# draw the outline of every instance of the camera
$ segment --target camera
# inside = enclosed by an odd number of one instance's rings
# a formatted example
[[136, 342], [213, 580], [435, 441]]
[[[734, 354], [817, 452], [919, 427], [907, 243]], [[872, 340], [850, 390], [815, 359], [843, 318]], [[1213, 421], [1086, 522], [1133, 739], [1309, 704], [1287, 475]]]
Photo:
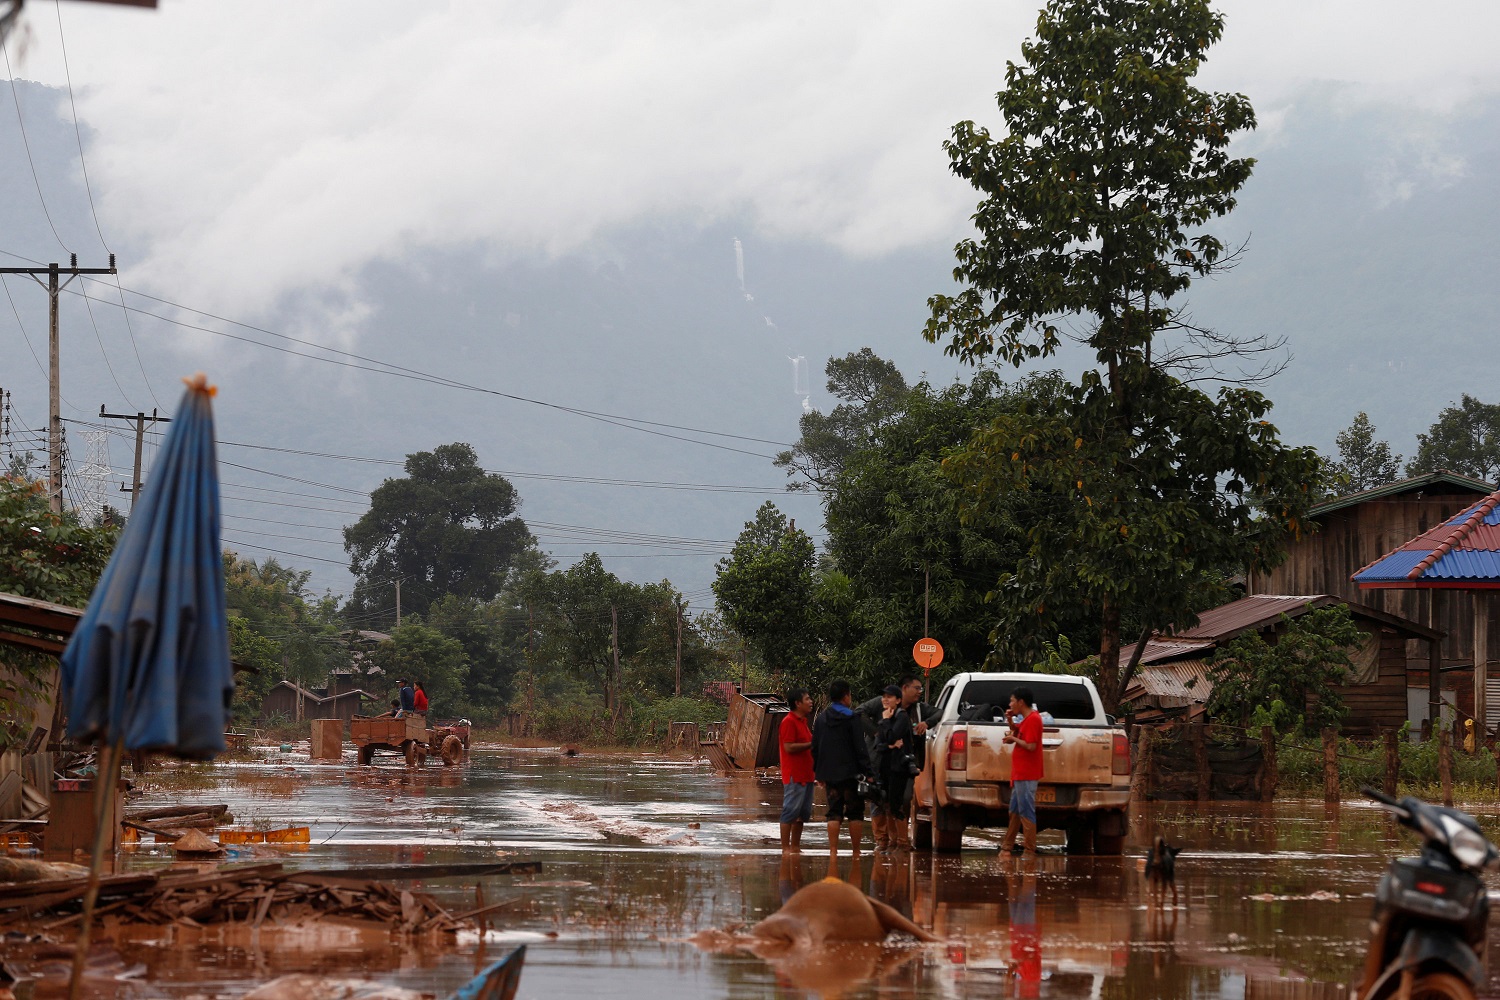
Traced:
[[921, 773], [921, 768], [915, 759], [914, 754], [908, 753], [903, 755], [904, 759], [904, 767], [908, 776], [915, 777]]

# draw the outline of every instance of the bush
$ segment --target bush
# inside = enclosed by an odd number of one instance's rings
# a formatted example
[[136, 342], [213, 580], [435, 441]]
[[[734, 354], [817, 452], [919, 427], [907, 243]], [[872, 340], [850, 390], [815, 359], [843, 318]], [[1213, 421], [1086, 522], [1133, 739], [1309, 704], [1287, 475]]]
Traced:
[[[1295, 732], [1280, 738], [1277, 751], [1278, 793], [1291, 795], [1321, 793], [1323, 786], [1323, 750], [1320, 736]], [[1435, 739], [1424, 742], [1408, 742], [1408, 728], [1403, 726], [1398, 747], [1399, 766], [1398, 792], [1428, 799], [1440, 798], [1439, 742]], [[1347, 737], [1340, 737], [1338, 745], [1341, 794], [1346, 797], [1358, 797], [1364, 786], [1382, 787], [1384, 780], [1384, 746], [1374, 741], [1359, 743]], [[1452, 753], [1452, 780], [1457, 796], [1471, 798], [1477, 795], [1491, 799], [1496, 793], [1496, 761], [1486, 749], [1470, 755], [1456, 747]]]

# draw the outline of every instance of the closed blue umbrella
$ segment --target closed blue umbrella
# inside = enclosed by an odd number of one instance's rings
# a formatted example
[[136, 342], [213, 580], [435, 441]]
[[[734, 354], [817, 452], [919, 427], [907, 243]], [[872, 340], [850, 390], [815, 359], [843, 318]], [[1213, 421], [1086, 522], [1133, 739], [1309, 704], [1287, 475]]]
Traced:
[[69, 997], [78, 997], [107, 831], [108, 802], [117, 779], [122, 749], [153, 749], [193, 758], [209, 758], [222, 751], [233, 687], [220, 539], [220, 506], [211, 399], [215, 391], [201, 374], [192, 379], [128, 523], [60, 660], [69, 734], [76, 742], [96, 741], [102, 748], [97, 774], [98, 824]]
[[163, 750], [185, 757], [208, 758], [224, 750], [224, 731], [233, 692], [220, 535], [220, 505], [211, 400], [214, 391], [201, 375], [191, 380], [143, 491], [61, 660], [70, 737], [122, 748]]

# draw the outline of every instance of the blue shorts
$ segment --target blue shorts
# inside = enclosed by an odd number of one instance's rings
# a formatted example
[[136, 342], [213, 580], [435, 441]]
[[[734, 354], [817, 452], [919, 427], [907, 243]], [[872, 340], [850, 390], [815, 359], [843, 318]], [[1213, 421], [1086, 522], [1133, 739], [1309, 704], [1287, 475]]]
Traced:
[[1036, 823], [1036, 793], [1039, 781], [1033, 780], [1012, 782], [1009, 809], [1011, 814], [1031, 823]]
[[783, 785], [783, 803], [780, 819], [780, 823], [806, 823], [812, 817], [815, 783], [811, 782], [807, 783], [790, 782]]

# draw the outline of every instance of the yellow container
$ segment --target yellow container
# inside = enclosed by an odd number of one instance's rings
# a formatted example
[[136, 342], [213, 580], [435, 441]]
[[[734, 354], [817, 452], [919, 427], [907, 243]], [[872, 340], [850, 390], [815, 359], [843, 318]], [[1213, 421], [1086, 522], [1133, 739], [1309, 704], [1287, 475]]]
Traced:
[[221, 845], [230, 844], [244, 844], [261, 843], [265, 841], [265, 834], [259, 831], [229, 829], [217, 830], [218, 841]]
[[266, 831], [264, 835], [264, 842], [269, 843], [296, 844], [310, 844], [310, 827], [304, 826], [298, 826], [278, 830]]

